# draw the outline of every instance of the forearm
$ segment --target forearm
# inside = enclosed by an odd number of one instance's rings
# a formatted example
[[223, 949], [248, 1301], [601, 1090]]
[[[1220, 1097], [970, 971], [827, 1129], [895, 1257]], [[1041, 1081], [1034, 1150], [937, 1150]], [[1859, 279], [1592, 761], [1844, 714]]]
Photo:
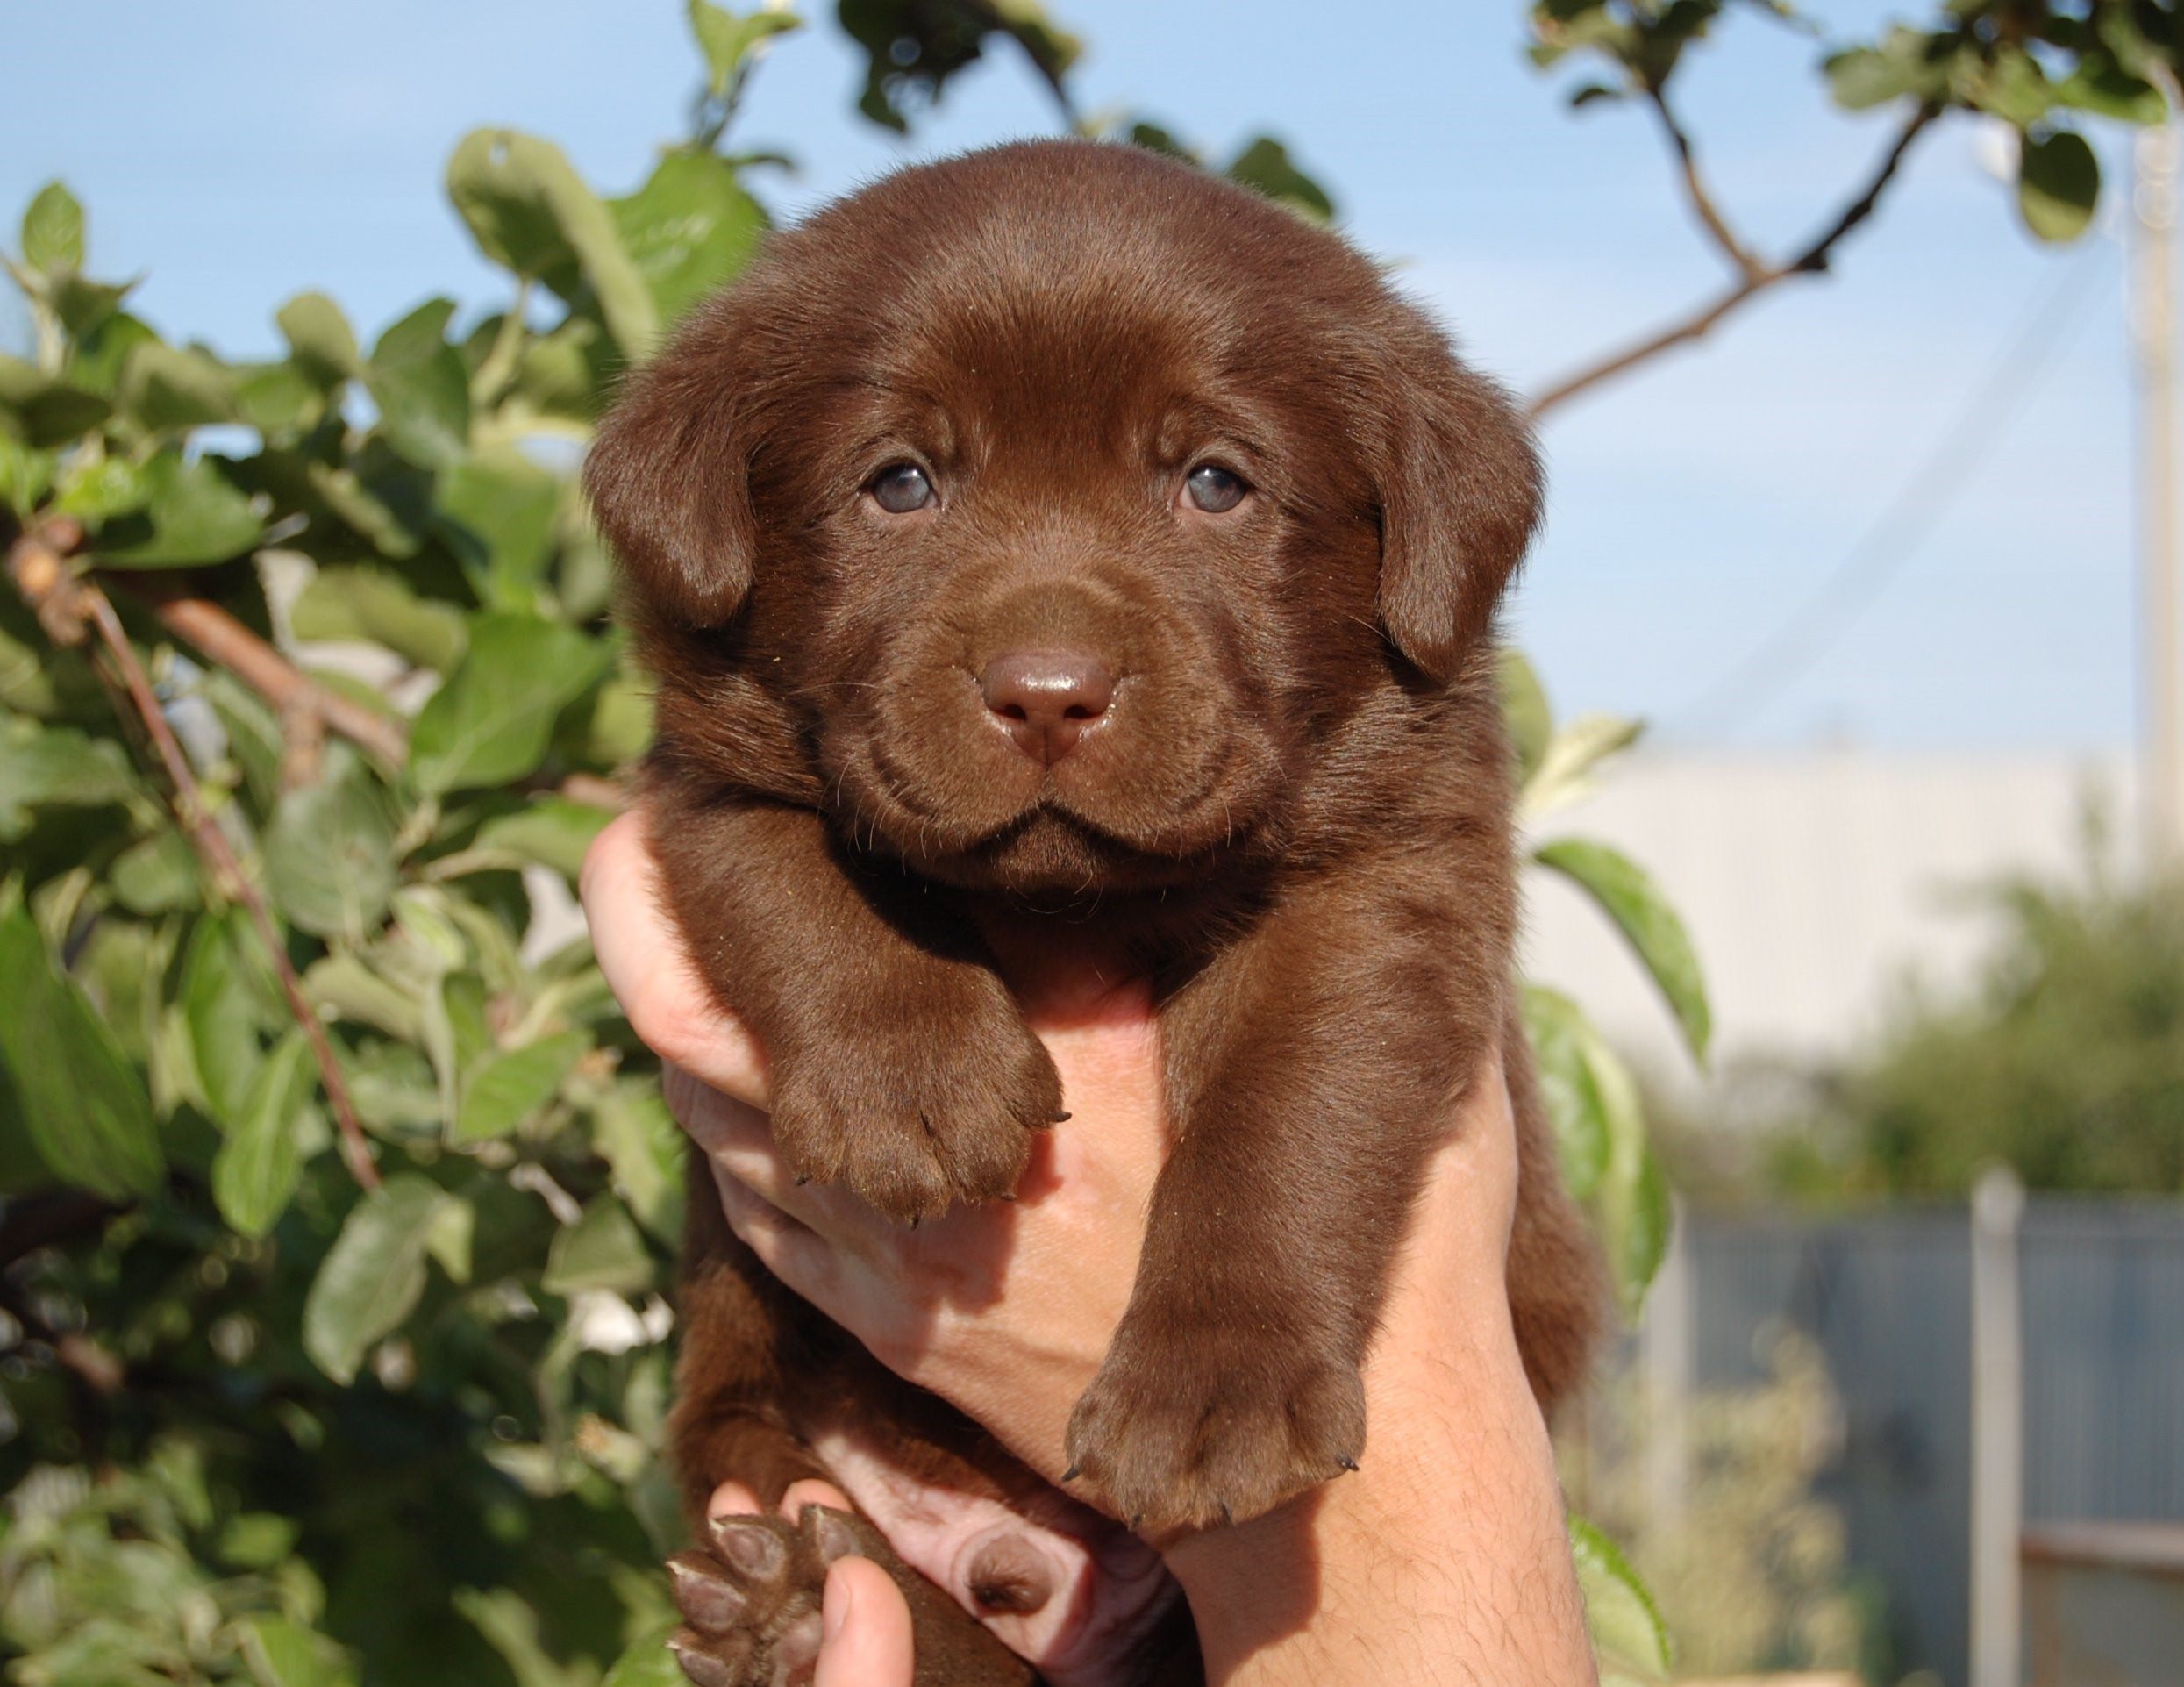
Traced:
[[1366, 1367], [1371, 1432], [1360, 1469], [1250, 1525], [1188, 1538], [1169, 1548], [1166, 1558], [1188, 1596], [1214, 1687], [1407, 1687], [1431, 1683], [1483, 1687], [1570, 1687], [1595, 1681], [1550, 1443], [1518, 1356], [1489, 1243], [1474, 1231], [1458, 1236], [1435, 1265], [1447, 1268], [1440, 1294], [1398, 1299]]

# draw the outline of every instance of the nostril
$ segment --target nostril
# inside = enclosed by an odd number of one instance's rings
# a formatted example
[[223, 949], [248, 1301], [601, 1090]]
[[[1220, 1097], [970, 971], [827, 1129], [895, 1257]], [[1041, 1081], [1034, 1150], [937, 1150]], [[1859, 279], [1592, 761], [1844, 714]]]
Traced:
[[1073, 750], [1084, 730], [1104, 715], [1112, 703], [1116, 679], [1100, 659], [1079, 651], [1010, 651], [988, 661], [978, 679], [985, 704], [1024, 752], [1049, 764]]

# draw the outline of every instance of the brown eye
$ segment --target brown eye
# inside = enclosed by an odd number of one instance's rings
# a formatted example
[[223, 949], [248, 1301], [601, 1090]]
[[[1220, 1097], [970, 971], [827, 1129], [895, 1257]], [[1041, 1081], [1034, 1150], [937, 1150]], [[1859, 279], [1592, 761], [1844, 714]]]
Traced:
[[1209, 513], [1224, 513], [1234, 509], [1241, 501], [1248, 489], [1241, 478], [1228, 469], [1209, 463], [1194, 468], [1186, 477], [1186, 490], [1191, 502], [1198, 510]]
[[904, 462], [892, 465], [881, 470], [868, 484], [867, 490], [880, 507], [890, 513], [906, 514], [928, 507], [935, 502], [932, 486], [925, 473], [915, 464]]

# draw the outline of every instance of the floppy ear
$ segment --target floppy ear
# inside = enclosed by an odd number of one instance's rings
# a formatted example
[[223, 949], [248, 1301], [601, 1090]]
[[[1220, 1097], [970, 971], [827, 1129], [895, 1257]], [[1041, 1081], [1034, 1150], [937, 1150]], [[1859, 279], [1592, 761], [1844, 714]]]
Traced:
[[1528, 427], [1509, 397], [1496, 383], [1462, 367], [1432, 330], [1421, 323], [1392, 379], [1392, 435], [1381, 469], [1381, 560], [1377, 606], [1385, 634], [1406, 659], [1435, 683], [1448, 683], [1489, 628], [1502, 596], [1538, 528], [1545, 478]]
[[598, 525], [627, 576], [646, 600], [695, 626], [717, 625], [734, 616], [751, 588], [756, 535], [749, 488], [751, 447], [743, 417], [743, 377], [731, 311], [710, 308], [632, 379], [600, 428], [585, 465], [584, 484]]

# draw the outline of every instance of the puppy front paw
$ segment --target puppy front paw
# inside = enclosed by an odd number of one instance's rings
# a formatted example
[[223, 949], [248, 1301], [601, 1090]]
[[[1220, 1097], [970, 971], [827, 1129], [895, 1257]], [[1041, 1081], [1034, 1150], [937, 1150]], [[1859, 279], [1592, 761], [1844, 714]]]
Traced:
[[1073, 1412], [1065, 1444], [1074, 1467], [1110, 1512], [1153, 1540], [1180, 1531], [1247, 1521], [1295, 1495], [1358, 1467], [1367, 1431], [1363, 1389], [1355, 1363], [1333, 1347], [1298, 1334], [1269, 1334], [1245, 1314], [1209, 1328], [1203, 1320], [1160, 1320], [1136, 1313], [1125, 1322], [1099, 1373]]
[[830, 1042], [808, 1043], [777, 1063], [771, 1102], [775, 1141], [798, 1175], [848, 1188], [880, 1212], [907, 1225], [938, 1216], [956, 1202], [978, 1203], [1010, 1196], [1025, 1169], [1035, 1133], [1061, 1117], [1061, 1085], [1052, 1062], [997, 981], [989, 990], [952, 991], [954, 1001], [926, 999], [865, 1012], [859, 1026]]
[[869, 1550], [869, 1526], [844, 1513], [809, 1505], [796, 1526], [770, 1515], [716, 1518], [708, 1527], [708, 1549], [681, 1552], [669, 1561], [674, 1600], [686, 1625], [667, 1642], [686, 1677], [696, 1687], [796, 1687], [812, 1679], [822, 1636], [822, 1603], [827, 1566], [837, 1557]]

